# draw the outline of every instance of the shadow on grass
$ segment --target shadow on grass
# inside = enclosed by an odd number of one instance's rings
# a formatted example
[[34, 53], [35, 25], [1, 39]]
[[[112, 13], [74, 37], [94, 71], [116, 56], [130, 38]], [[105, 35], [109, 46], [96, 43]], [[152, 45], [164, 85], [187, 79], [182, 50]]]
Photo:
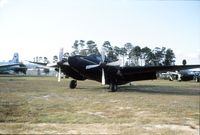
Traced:
[[118, 90], [118, 92], [140, 92], [144, 93], [159, 94], [165, 94], [174, 95], [178, 95], [199, 96], [200, 94], [200, 90], [192, 89], [193, 88], [189, 89], [185, 89], [182, 87], [179, 88], [167, 86], [159, 86], [145, 85], [142, 85], [138, 86], [120, 86]]
[[[133, 85], [130, 86], [126, 85], [120, 85], [122, 86], [118, 86], [118, 88], [117, 92], [125, 92], [129, 93], [134, 92], [146, 93], [153, 94], [160, 94], [177, 95], [200, 96], [200, 88], [199, 90], [192, 88], [177, 87], [168, 86], [164, 86], [148, 85], [137, 85], [139, 86]], [[77, 89], [96, 92], [99, 91], [109, 92], [112, 93], [109, 88], [109, 86], [98, 86], [100, 87], [90, 88], [89, 89], [85, 87], [83, 89], [82, 87], [78, 88]]]

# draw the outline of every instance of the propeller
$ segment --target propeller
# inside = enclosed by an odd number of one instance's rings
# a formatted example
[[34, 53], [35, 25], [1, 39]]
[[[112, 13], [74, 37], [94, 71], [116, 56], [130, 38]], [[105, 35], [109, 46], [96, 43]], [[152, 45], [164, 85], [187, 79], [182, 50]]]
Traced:
[[102, 70], [102, 85], [105, 85], [105, 73], [103, 67]]
[[58, 82], [60, 82], [61, 78], [61, 68], [59, 66], [58, 75]]
[[[99, 64], [103, 65], [101, 64], [105, 63], [105, 51], [102, 47], [101, 53], [102, 61], [103, 62]], [[102, 69], [102, 85], [105, 85], [105, 74], [103, 66]]]
[[101, 62], [99, 64], [93, 65], [88, 65], [87, 64], [86, 69], [93, 69], [91, 68], [101, 67], [102, 69], [102, 85], [105, 85], [106, 81], [105, 83], [105, 74], [104, 67], [107, 66], [119, 66], [120, 65], [119, 61], [112, 62], [108, 63], [105, 63], [105, 51], [103, 47], [101, 50]]
[[[59, 61], [62, 61], [63, 55], [63, 48], [61, 48], [59, 54]], [[58, 72], [58, 82], [60, 82], [61, 78], [61, 69], [59, 65]]]

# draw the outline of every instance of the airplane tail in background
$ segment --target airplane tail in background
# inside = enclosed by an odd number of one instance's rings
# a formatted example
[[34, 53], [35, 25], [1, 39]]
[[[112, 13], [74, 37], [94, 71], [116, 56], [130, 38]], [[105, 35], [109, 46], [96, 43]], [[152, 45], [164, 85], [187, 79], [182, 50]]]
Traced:
[[19, 63], [19, 54], [18, 53], [14, 53], [13, 59], [8, 62], [15, 63]]

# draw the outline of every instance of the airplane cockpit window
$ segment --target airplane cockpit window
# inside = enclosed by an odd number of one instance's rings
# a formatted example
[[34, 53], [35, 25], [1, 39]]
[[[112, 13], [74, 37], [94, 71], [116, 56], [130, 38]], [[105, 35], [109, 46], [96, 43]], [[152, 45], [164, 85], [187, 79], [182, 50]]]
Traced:
[[96, 56], [96, 59], [100, 61], [102, 60], [101, 56]]
[[100, 55], [92, 54], [88, 56], [91, 56], [89, 57], [96, 60], [101, 61], [102, 59]]

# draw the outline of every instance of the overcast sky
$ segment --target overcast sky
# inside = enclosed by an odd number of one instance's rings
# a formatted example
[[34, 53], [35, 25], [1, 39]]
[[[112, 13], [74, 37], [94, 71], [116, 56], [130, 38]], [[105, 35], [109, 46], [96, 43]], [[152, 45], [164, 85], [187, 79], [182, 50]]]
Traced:
[[176, 57], [176, 64], [181, 64], [182, 60], [186, 59], [188, 64], [200, 64], [200, 1], [144, 1], [122, 0], [0, 0], [0, 61], [4, 60], [8, 60], [12, 58], [14, 52], [19, 52], [20, 60], [33, 60], [33, 57], [38, 56], [46, 56], [51, 60], [54, 55], [58, 54], [60, 48], [64, 46], [64, 51], [72, 51], [71, 47], [75, 40], [92, 40], [96, 42], [98, 46], [102, 45], [104, 41], [110, 41], [112, 46], [123, 46], [125, 43], [130, 42], [134, 45], [139, 45], [141, 48], [147, 46], [152, 49], [156, 47], [161, 47], [163, 46], [174, 50]]

